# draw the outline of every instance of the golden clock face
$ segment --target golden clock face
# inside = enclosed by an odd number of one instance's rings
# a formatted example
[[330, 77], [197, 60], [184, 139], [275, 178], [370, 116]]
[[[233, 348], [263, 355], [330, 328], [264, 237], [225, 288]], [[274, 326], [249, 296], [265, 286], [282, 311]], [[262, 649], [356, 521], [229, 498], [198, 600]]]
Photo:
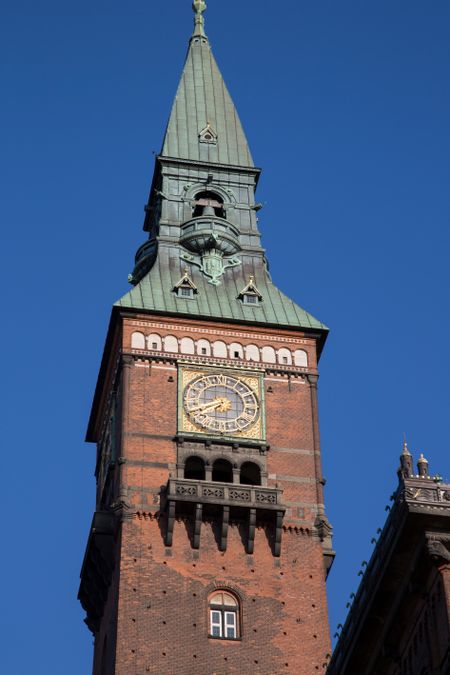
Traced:
[[257, 437], [261, 436], [261, 425], [260, 421], [261, 413], [258, 388], [259, 382], [258, 377], [240, 376], [233, 373], [213, 372], [196, 373], [188, 370], [184, 378], [188, 380], [182, 390], [182, 400], [184, 424], [185, 430], [209, 432], [228, 436], [244, 436]]

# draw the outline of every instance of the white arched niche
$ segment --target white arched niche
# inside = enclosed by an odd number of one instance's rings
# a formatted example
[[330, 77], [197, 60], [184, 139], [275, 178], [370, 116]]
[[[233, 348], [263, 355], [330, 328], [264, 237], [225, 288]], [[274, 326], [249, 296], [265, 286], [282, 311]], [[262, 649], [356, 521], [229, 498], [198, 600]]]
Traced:
[[178, 342], [177, 338], [171, 335], [169, 335], [164, 338], [164, 351], [173, 353], [177, 353], [178, 351]]
[[160, 335], [156, 334], [150, 334], [147, 338], [147, 347], [149, 350], [162, 351], [162, 341]]
[[145, 335], [140, 332], [133, 332], [131, 338], [131, 347], [135, 349], [145, 349], [146, 346], [145, 341]]
[[211, 354], [211, 346], [209, 341], [205, 339], [199, 339], [197, 343], [197, 354], [203, 356], [210, 356]]
[[216, 357], [223, 358], [227, 358], [228, 354], [227, 353], [227, 348], [226, 344], [222, 341], [215, 341], [213, 344], [213, 355]]
[[296, 366], [305, 367], [309, 366], [308, 365], [308, 356], [306, 351], [299, 349], [294, 351], [294, 362]]
[[180, 350], [182, 354], [188, 354], [192, 355], [195, 354], [195, 346], [194, 342], [191, 338], [187, 337], [185, 337], [181, 339], [180, 344]]
[[286, 348], [280, 348], [277, 353], [278, 357], [278, 363], [284, 365], [291, 365], [292, 363], [292, 355], [290, 350]]
[[229, 350], [230, 358], [237, 358], [242, 359], [244, 358], [244, 354], [243, 347], [240, 343], [231, 343], [229, 347]]
[[245, 355], [247, 360], [256, 362], [260, 361], [260, 355], [259, 348], [255, 345], [247, 345], [245, 348]]
[[276, 361], [276, 356], [275, 351], [272, 347], [268, 346], [266, 346], [262, 348], [262, 361], [266, 363], [275, 363]]

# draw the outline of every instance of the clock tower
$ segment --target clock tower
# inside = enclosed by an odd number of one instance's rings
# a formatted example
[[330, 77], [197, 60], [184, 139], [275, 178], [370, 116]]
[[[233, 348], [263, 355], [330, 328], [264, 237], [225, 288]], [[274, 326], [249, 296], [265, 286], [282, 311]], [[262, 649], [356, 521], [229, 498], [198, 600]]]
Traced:
[[205, 1], [194, 0], [195, 26], [160, 153], [157, 157], [143, 226], [149, 237], [136, 253], [130, 291], [114, 304], [86, 438], [97, 445], [96, 506], [83, 563], [79, 596], [95, 641], [93, 675], [176, 675], [275, 674], [308, 675], [325, 670], [330, 650], [325, 581], [333, 556], [330, 527], [324, 508], [317, 403], [318, 362], [328, 328], [283, 294], [272, 282], [258, 228], [256, 190], [260, 171], [254, 164], [240, 120], [214, 58], [204, 27]]

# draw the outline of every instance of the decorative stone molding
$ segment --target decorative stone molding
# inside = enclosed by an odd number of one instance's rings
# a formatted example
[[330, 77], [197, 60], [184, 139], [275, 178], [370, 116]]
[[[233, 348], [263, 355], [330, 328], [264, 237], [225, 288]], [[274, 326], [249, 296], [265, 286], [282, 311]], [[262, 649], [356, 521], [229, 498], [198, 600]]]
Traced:
[[213, 502], [232, 506], [237, 505], [268, 509], [285, 510], [281, 503], [282, 489], [272, 488], [260, 486], [249, 486], [230, 483], [222, 483], [188, 479], [180, 479], [170, 478], [168, 484], [167, 499], [208, 503]]
[[[131, 336], [131, 350], [133, 355], [168, 356], [182, 358], [188, 356], [202, 361], [220, 359], [234, 363], [244, 361], [256, 369], [268, 367], [272, 370], [284, 372], [285, 370], [303, 373], [308, 373], [311, 369], [309, 364], [310, 354], [298, 343], [290, 348], [286, 347], [274, 347], [269, 344], [265, 344], [265, 339], [254, 340], [260, 344], [243, 344], [239, 342], [227, 342], [202, 338], [195, 340], [189, 336], [165, 335], [157, 333], [145, 333], [141, 331], [134, 331]], [[194, 295], [197, 291], [195, 285], [185, 275], [172, 290], [177, 291], [183, 286]], [[240, 341], [245, 336], [239, 336]], [[244, 295], [248, 291], [241, 291]]]

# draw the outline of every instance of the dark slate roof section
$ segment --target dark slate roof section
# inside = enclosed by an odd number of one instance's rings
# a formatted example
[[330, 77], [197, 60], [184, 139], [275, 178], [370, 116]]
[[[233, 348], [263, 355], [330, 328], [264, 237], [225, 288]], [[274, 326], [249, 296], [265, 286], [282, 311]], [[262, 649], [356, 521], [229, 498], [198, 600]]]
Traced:
[[[183, 315], [193, 317], [267, 324], [278, 326], [328, 331], [326, 326], [292, 301], [273, 285], [264, 267], [256, 262], [254, 256], [242, 255], [242, 265], [227, 269], [222, 278], [222, 283], [217, 286], [212, 285], [196, 266], [192, 266], [189, 273], [199, 292], [191, 299], [184, 299], [176, 295], [172, 290], [183, 274], [187, 264], [181, 260], [178, 248], [160, 246], [157, 263], [144, 278], [115, 304], [118, 307]], [[262, 300], [257, 306], [247, 305], [238, 298], [240, 291], [248, 283], [250, 275], [253, 275], [257, 287], [262, 296]]]
[[173, 157], [197, 161], [200, 160], [199, 134], [209, 123], [217, 135], [217, 163], [243, 167], [254, 167], [249, 147], [235, 107], [213, 55], [207, 38], [194, 36], [190, 43], [184, 68], [165, 134], [161, 155], [167, 157]]
[[[407, 479], [401, 479], [390, 512], [371, 557], [365, 568], [360, 586], [351, 604], [348, 615], [327, 669], [327, 675], [355, 675], [393, 672], [391, 650], [406, 639], [405, 622], [411, 610], [411, 600], [418, 602], [421, 593], [417, 590], [418, 576], [425, 579], [429, 567], [433, 565], [433, 556], [438, 564], [449, 563], [450, 485], [442, 482], [440, 477], [427, 477], [412, 476]], [[438, 551], [426, 548], [434, 542], [438, 542]], [[439, 673], [449, 672], [445, 667]], [[450, 663], [450, 650], [446, 656]], [[439, 547], [440, 540], [446, 542]]]

